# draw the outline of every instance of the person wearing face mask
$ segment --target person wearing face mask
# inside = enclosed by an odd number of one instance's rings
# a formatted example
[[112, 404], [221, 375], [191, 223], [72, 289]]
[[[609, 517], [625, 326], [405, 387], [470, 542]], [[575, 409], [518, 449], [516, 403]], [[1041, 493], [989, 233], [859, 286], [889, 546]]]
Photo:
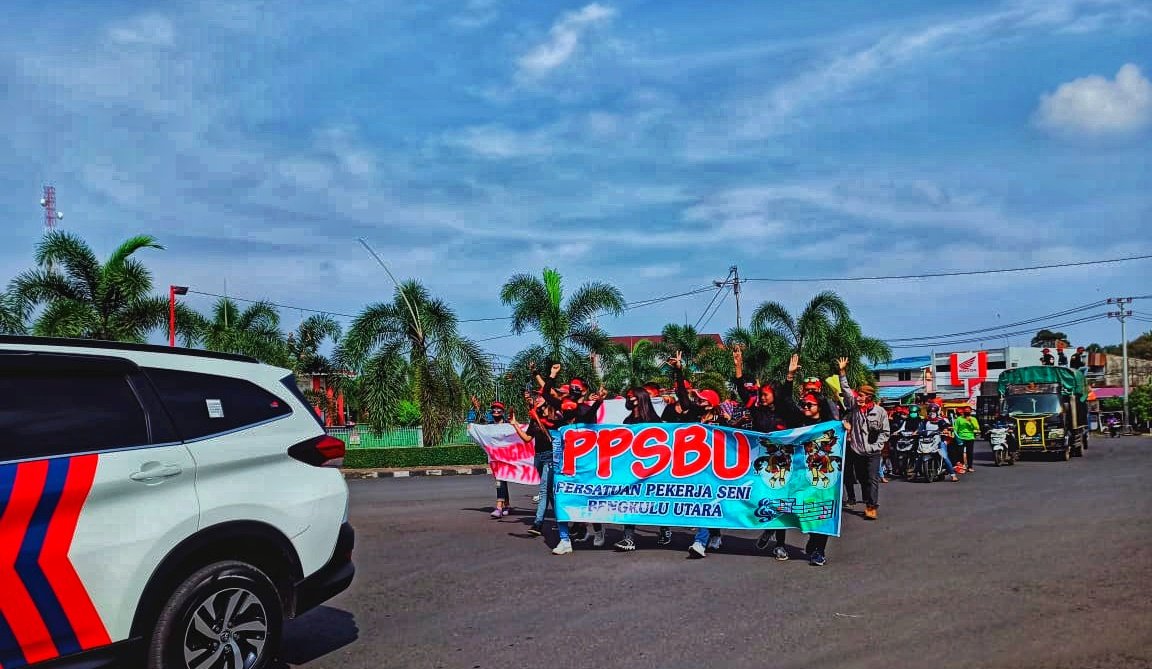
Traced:
[[[472, 403], [475, 411], [477, 424], [503, 424], [507, 422], [505, 416], [505, 404], [496, 400], [491, 403], [488, 416], [484, 415], [480, 410], [478, 398], [472, 397]], [[498, 519], [510, 515], [511, 509], [509, 487], [506, 481], [496, 481], [497, 497], [496, 506], [489, 516], [493, 519]]]
[[847, 436], [849, 448], [846, 452], [846, 464], [853, 469], [856, 479], [861, 485], [865, 506], [865, 517], [869, 520], [876, 520], [878, 516], [879, 474], [879, 464], [883, 447], [887, 444], [890, 434], [890, 425], [887, 414], [875, 401], [875, 389], [865, 384], [854, 390], [850, 388], [846, 375], [846, 370], [849, 362], [848, 358], [839, 358], [838, 362], [840, 382], [845, 404], [845, 422], [849, 430]]
[[[643, 387], [629, 389], [626, 395], [626, 406], [631, 413], [623, 420], [624, 425], [647, 424], [658, 423], [662, 422], [656, 413], [648, 389]], [[623, 538], [614, 544], [615, 549], [622, 552], [630, 552], [636, 549], [634, 538], [635, 525], [624, 525], [623, 530]], [[670, 540], [671, 534], [670, 528], [660, 527], [658, 543], [663, 546], [666, 542], [660, 542], [667, 534]]]
[[[747, 409], [747, 419], [740, 427], [754, 431], [764, 433], [788, 429], [786, 410], [777, 408], [775, 388], [769, 383], [758, 385], [744, 376], [742, 347], [738, 346], [732, 351], [736, 375], [735, 383], [739, 394]], [[766, 551], [775, 539], [774, 557], [782, 562], [790, 558], [785, 546], [786, 538], [786, 530], [765, 530], [757, 540], [756, 544], [757, 550]], [[799, 356], [794, 356], [797, 362]]]
[[968, 473], [973, 473], [974, 461], [974, 446], [976, 437], [981, 431], [981, 427], [977, 419], [972, 416], [972, 409], [965, 406], [953, 425], [957, 452], [961, 455], [964, 469]]

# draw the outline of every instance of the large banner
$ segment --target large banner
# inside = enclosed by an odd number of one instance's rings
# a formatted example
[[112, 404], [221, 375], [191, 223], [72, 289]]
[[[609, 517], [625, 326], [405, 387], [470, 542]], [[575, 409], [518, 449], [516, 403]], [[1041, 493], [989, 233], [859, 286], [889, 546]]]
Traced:
[[469, 424], [467, 433], [486, 452], [493, 475], [497, 480], [530, 485], [540, 485], [540, 476], [534, 465], [534, 443], [524, 442], [510, 424]]
[[766, 434], [697, 424], [672, 424], [569, 426], [562, 429], [563, 453], [557, 453], [556, 498], [558, 519], [567, 521], [725, 529], [793, 529], [839, 536], [845, 432], [841, 422], [833, 421], [809, 427]]

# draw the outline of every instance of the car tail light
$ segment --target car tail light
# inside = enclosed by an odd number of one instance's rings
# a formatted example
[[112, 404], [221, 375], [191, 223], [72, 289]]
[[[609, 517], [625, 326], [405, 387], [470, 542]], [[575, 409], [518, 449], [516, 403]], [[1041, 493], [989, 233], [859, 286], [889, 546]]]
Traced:
[[340, 439], [327, 435], [323, 435], [296, 444], [288, 449], [288, 454], [295, 459], [313, 466], [340, 466], [346, 451], [345, 443]]

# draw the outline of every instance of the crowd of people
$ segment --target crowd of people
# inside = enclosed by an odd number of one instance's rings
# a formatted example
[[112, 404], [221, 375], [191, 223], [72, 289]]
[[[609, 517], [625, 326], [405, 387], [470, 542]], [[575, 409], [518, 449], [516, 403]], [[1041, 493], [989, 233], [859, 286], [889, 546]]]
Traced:
[[[724, 400], [716, 390], [695, 388], [685, 377], [682, 357], [679, 353], [668, 360], [673, 386], [666, 391], [654, 384], [631, 388], [624, 395], [629, 413], [624, 424], [689, 423], [724, 426], [763, 432], [804, 427], [835, 420], [843, 421], [846, 432], [844, 472], [844, 507], [856, 506], [856, 486], [860, 488], [866, 520], [878, 519], [880, 488], [887, 449], [892, 431], [888, 413], [877, 402], [876, 389], [867, 385], [851, 388], [845, 374], [849, 359], [838, 358], [839, 392], [835, 392], [816, 377], [805, 377], [796, 389], [799, 355], [792, 355], [783, 383], [758, 382], [744, 375], [742, 352], [738, 347], [733, 352], [736, 373], [734, 394]], [[555, 509], [555, 454], [562, 446], [559, 430], [566, 425], [594, 424], [607, 393], [602, 388], [590, 393], [586, 381], [577, 377], [561, 384], [561, 365], [551, 364], [547, 376], [534, 372], [537, 387], [524, 395], [529, 414], [527, 424], [521, 424], [502, 402], [492, 402], [490, 415], [485, 418], [474, 400], [478, 422], [511, 423], [519, 437], [535, 447], [535, 465], [541, 476], [535, 518], [528, 534], [541, 537], [549, 509]], [[591, 541], [596, 548], [606, 545], [606, 527], [556, 522], [560, 541], [552, 551], [556, 556], [573, 552], [573, 542]], [[703, 558], [723, 545], [722, 531], [702, 526], [696, 530], [688, 551], [691, 558]], [[790, 559], [786, 546], [786, 530], [767, 530], [756, 540], [756, 547], [782, 561]], [[804, 553], [812, 566], [825, 565], [829, 535], [810, 533]], [[494, 519], [509, 515], [511, 508], [507, 483], [498, 481]], [[635, 551], [635, 525], [622, 527], [623, 538], [613, 545], [619, 552]], [[673, 529], [660, 527], [656, 544], [664, 546], [673, 542]], [[664, 409], [658, 413], [652, 399], [661, 397]]]

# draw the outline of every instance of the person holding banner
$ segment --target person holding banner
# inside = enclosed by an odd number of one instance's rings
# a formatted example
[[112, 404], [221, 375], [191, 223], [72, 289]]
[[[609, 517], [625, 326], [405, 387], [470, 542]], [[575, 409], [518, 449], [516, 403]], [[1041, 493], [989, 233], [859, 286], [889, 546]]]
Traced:
[[839, 379], [843, 394], [846, 420], [849, 426], [847, 437], [850, 448], [845, 452], [849, 468], [854, 472], [856, 480], [860, 483], [865, 504], [865, 517], [869, 520], [876, 520], [878, 516], [879, 472], [880, 457], [891, 433], [887, 412], [875, 402], [875, 389], [865, 384], [854, 390], [849, 386], [846, 375], [849, 358], [838, 358]]
[[[506, 422], [504, 411], [506, 406], [500, 401], [493, 401], [490, 406], [490, 411], [488, 416], [481, 412], [479, 402], [475, 396], [471, 399], [476, 415], [476, 424], [502, 424]], [[511, 511], [510, 495], [507, 481], [496, 481], [497, 496], [496, 507], [489, 516], [495, 520], [509, 515]]]
[[[663, 422], [655, 411], [649, 389], [645, 387], [638, 387], [629, 390], [627, 394], [626, 406], [631, 412], [623, 421], [624, 425], [643, 424], [654, 424]], [[634, 539], [636, 525], [624, 525], [623, 530], [623, 538], [614, 544], [614, 548], [622, 552], [634, 551], [636, 547]], [[660, 527], [657, 543], [662, 546], [670, 543], [672, 534], [669, 527]]]

